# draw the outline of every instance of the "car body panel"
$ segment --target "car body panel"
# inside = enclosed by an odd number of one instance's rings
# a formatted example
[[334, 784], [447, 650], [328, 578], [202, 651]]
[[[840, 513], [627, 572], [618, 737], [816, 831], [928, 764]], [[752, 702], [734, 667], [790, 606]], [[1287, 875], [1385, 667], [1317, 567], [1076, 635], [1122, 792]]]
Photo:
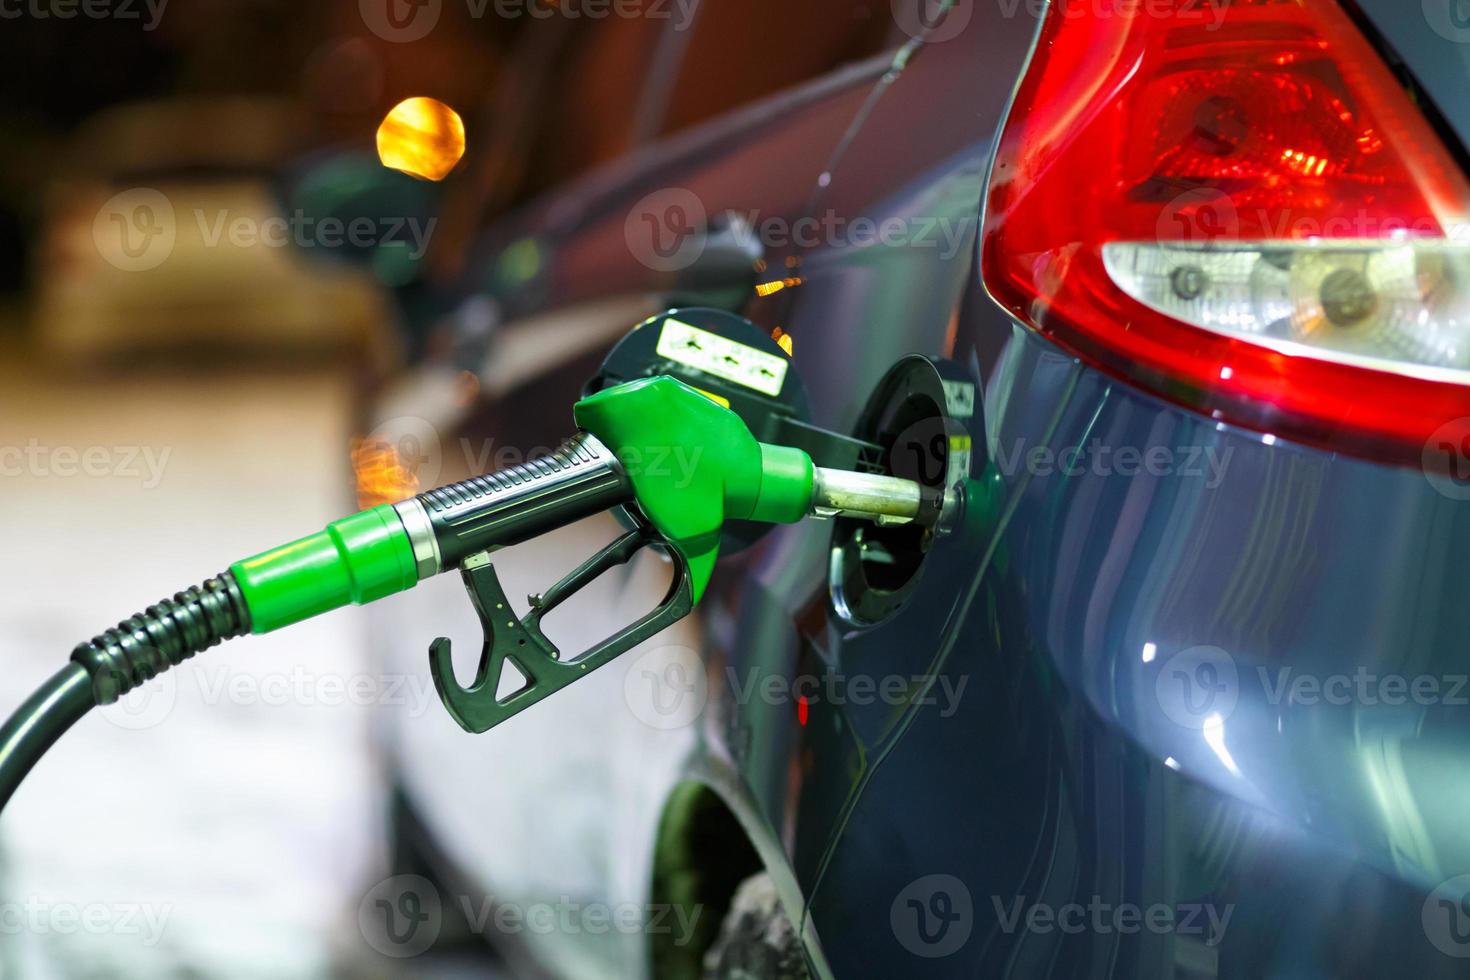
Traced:
[[[646, 214], [660, 220], [666, 207], [696, 197], [703, 213], [691, 214], [689, 232], [698, 233], [725, 211], [792, 224], [804, 214], [830, 155], [891, 63], [891, 56], [879, 56], [671, 138], [594, 173], [558, 194], [536, 201], [489, 228], [475, 247], [475, 269], [467, 288], [488, 290], [506, 305], [508, 319], [615, 293], [653, 292], [673, 288], [679, 277], [650, 264], [629, 244], [630, 224]], [[536, 278], [507, 277], [502, 269], [513, 248], [534, 241], [542, 257]]]
[[[1088, 369], [1019, 327], [991, 388], [992, 456], [1009, 492], [1001, 538], [988, 565], [970, 569], [980, 589], [943, 671], [972, 680], [953, 719], [922, 713], [873, 778], [812, 901], [820, 932], [845, 937], [828, 951], [838, 976], [860, 963], [919, 968], [925, 949], [891, 905], [914, 882], [941, 872], [961, 881], [968, 939], [933, 975], [1136, 975], [1371, 976], [1410, 965], [1417, 976], [1453, 975], [1459, 967], [1428, 939], [1419, 919], [1432, 888], [1470, 867], [1456, 812], [1466, 788], [1454, 762], [1468, 749], [1460, 638], [1470, 621], [1457, 554], [1470, 532], [1470, 511], [1437, 492], [1422, 473], [1306, 449], [1222, 425], [1152, 398]], [[1177, 931], [1003, 928], [1019, 901], [1024, 914], [1033, 904], [1182, 909]], [[1026, 452], [1044, 446], [1053, 456], [1089, 444], [1169, 455], [1171, 472], [1119, 472], [1088, 464], [1075, 474], [1027, 471]], [[1368, 678], [1435, 678], [1440, 702], [1416, 704], [1389, 684], [1378, 698], [1340, 703], [1329, 678], [1351, 679], [1361, 668]], [[1197, 687], [1204, 661], [1220, 667], [1218, 692]], [[925, 820], [925, 834], [912, 830], [916, 814], [964, 814], [964, 818]], [[1211, 911], [1225, 924], [1215, 942], [1202, 932]], [[1225, 651], [1223, 659], [1191, 659], [1200, 646]], [[1324, 681], [1323, 689], [1293, 686], [1303, 676]]]
[[1470, 145], [1470, 101], [1465, 98], [1466, 87], [1470, 80], [1470, 12], [1460, 0], [1423, 0], [1418, 9], [1406, 11], [1405, 5], [1391, 0], [1354, 0], [1354, 4], [1403, 62], [1458, 138], [1460, 150]]
[[[893, 246], [840, 235], [798, 255], [801, 284], [747, 310], [759, 322], [782, 326], [794, 341], [793, 363], [808, 385], [816, 424], [851, 433], [874, 387], [897, 359], [912, 352], [947, 355], [959, 308], [976, 300], [973, 264], [980, 196], [991, 143], [1010, 94], [1008, 87], [986, 89], [983, 68], [1019, 75], [1035, 24], [1007, 20], [997, 32], [972, 31], [916, 50], [876, 95], [833, 169], [812, 213], [850, 232], [857, 217], [880, 229], [890, 221], [905, 230]], [[735, 608], [712, 634], [715, 648], [730, 652], [720, 672], [729, 679], [720, 735], [761, 799], [772, 827], [792, 829], [784, 841], [804, 889], [812, 890], [845, 806], [860, 787], [859, 774], [892, 736], [890, 721], [875, 707], [856, 718], [813, 699], [807, 734], [838, 726], [815, 753], [822, 765], [791, 768], [802, 752], [793, 704], [771, 704], [744, 694], [763, 678], [813, 676], [827, 668], [839, 675], [871, 672], [880, 663], [885, 676], [912, 676], [924, 672], [948, 596], [926, 590], [890, 631], [853, 631], [833, 616], [828, 595], [830, 525], [808, 524], [774, 531], [728, 576], [716, 576], [717, 593], [726, 581], [738, 583], [739, 596], [727, 599]], [[894, 634], [908, 637], [892, 655]], [[903, 154], [885, 152], [897, 143], [906, 147]], [[938, 569], [932, 577], [943, 579], [954, 570]], [[967, 125], [938, 124], [959, 119]]]

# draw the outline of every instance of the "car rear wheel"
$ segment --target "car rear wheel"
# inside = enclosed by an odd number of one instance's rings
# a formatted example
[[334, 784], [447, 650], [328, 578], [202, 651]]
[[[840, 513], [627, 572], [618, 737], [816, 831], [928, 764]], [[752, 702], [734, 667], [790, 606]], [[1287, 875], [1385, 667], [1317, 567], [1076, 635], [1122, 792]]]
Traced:
[[704, 957], [704, 980], [809, 980], [810, 976], [796, 927], [781, 905], [774, 882], [768, 874], [763, 872], [745, 879], [738, 888], [718, 937]]

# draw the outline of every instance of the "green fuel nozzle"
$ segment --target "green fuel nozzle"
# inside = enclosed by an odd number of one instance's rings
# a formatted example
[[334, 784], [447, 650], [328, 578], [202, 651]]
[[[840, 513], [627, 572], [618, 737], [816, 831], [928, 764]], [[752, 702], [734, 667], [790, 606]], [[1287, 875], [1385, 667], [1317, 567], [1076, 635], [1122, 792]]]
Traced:
[[[404, 590], [443, 571], [459, 570], [484, 628], [485, 643], [475, 681], [466, 688], [455, 679], [447, 638], [430, 646], [430, 669], [445, 706], [463, 728], [482, 733], [689, 615], [710, 583], [726, 521], [793, 524], [809, 516], [849, 515], [885, 522], [937, 521], [949, 501], [909, 480], [816, 467], [804, 450], [758, 442], [738, 415], [672, 377], [652, 377], [605, 389], [575, 404], [576, 434], [554, 453], [515, 468], [474, 478], [346, 517], [309, 536], [233, 564], [229, 571], [150, 607], [73, 650], [72, 662], [0, 729], [0, 808], [40, 754], [93, 704], [105, 704], [227, 638], [273, 631], [350, 604], [365, 604]], [[579, 656], [565, 658], [540, 628], [543, 617], [597, 577], [647, 548], [663, 551], [675, 567], [668, 593], [657, 608]], [[526, 616], [513, 613], [490, 560], [490, 553], [608, 510], [621, 510], [633, 527], [542, 594], [532, 596]], [[502, 697], [501, 674], [512, 665], [524, 684]]]
[[897, 520], [919, 516], [921, 489], [909, 481], [817, 469], [803, 450], [757, 442], [739, 416], [674, 378], [654, 377], [607, 389], [578, 402], [573, 410], [580, 432], [551, 456], [512, 469], [424, 493], [403, 503], [378, 507], [335, 522], [319, 533], [235, 564], [230, 569], [249, 609], [253, 633], [265, 633], [348, 604], [363, 604], [409, 588], [421, 580], [462, 565], [471, 556], [521, 542], [599, 512], [626, 505], [688, 563], [692, 601], [701, 599], [718, 557], [720, 534], [727, 519], [783, 524], [841, 512]]
[[[486, 644], [475, 684], [465, 689], [454, 678], [449, 641], [441, 638], [431, 648], [431, 668], [440, 696], [455, 719], [469, 731], [486, 730], [661, 631], [690, 612], [703, 596], [713, 571], [727, 520], [793, 524], [808, 516], [851, 514], [889, 521], [915, 520], [923, 509], [924, 493], [915, 482], [818, 468], [803, 450], [758, 442], [738, 415], [676, 379], [656, 376], [605, 389], [575, 404], [578, 433], [553, 454], [516, 468], [475, 478], [345, 518], [316, 534], [238, 563], [228, 573], [248, 611], [251, 632], [266, 633], [341, 606], [371, 602], [446, 570], [459, 569], [486, 632]], [[576, 658], [565, 658], [540, 628], [543, 617], [607, 569], [627, 561], [646, 546], [664, 550], [676, 567], [670, 590], [657, 609]], [[488, 554], [601, 512], [623, 507], [634, 528], [546, 592], [530, 598], [531, 612], [522, 618], [512, 613]], [[528, 684], [508, 698], [495, 697], [508, 660]]]
[[812, 512], [814, 465], [802, 450], [759, 444], [738, 416], [673, 378], [658, 377], [625, 384], [588, 397], [575, 406], [574, 414], [581, 431], [552, 455], [514, 469], [434, 490], [399, 504], [380, 506], [333, 523], [321, 532], [234, 564], [230, 569], [249, 609], [253, 633], [266, 633], [348, 604], [363, 604], [409, 588], [423, 579], [461, 565], [471, 556], [521, 542], [593, 514], [629, 505], [689, 564], [692, 600], [700, 600], [716, 561], [721, 530], [727, 518], [792, 524]]

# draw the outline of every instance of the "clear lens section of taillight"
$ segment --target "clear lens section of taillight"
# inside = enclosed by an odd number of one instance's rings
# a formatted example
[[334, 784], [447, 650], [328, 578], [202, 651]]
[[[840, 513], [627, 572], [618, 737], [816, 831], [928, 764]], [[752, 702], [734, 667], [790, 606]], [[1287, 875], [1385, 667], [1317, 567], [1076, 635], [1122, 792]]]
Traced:
[[1320, 356], [1381, 371], [1470, 383], [1470, 249], [1439, 240], [1386, 244], [1378, 242], [1326, 241], [1311, 243], [1262, 243], [1214, 246], [1189, 244], [1109, 243], [1102, 250], [1108, 275], [1128, 296], [1161, 313], [1185, 323], [1292, 354]]
[[1362, 32], [1335, 0], [1239, 0], [1219, 4], [1185, 0], [1053, 0], [998, 148], [988, 196], [983, 249], [983, 280], [993, 296], [1015, 316], [1100, 367], [1214, 417], [1352, 452], [1416, 448], [1446, 420], [1470, 415], [1470, 190], [1455, 158]]

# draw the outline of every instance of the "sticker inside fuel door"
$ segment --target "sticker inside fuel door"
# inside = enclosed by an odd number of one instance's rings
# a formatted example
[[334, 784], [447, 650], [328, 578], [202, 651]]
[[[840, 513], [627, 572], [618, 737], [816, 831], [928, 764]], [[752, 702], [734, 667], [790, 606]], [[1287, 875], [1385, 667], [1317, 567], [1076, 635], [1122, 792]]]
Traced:
[[785, 358], [764, 352], [669, 317], [663, 325], [656, 351], [660, 356], [773, 397], [780, 395], [790, 364]]

